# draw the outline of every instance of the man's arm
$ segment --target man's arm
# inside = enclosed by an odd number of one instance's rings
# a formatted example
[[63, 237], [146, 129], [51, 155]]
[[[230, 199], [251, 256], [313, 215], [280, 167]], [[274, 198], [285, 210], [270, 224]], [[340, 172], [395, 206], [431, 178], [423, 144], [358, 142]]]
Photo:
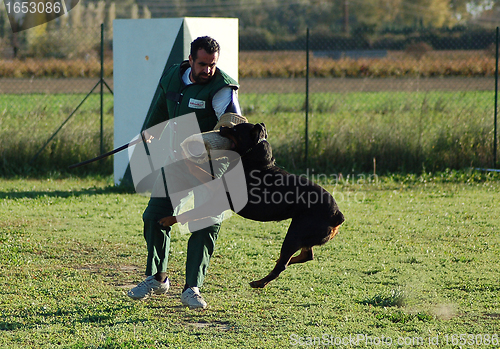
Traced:
[[240, 115], [242, 115], [236, 91], [230, 87], [224, 87], [214, 95], [212, 102], [213, 107], [216, 115], [218, 119], [225, 113], [231, 112]]

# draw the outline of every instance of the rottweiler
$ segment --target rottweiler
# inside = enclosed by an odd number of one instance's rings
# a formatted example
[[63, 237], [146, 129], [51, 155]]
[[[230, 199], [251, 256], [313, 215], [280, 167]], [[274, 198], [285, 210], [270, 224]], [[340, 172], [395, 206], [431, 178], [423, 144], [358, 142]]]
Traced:
[[[221, 127], [220, 135], [232, 141], [232, 150], [238, 154], [238, 159], [242, 164], [247, 187], [248, 200], [245, 206], [237, 212], [242, 217], [257, 221], [278, 221], [292, 219], [281, 248], [280, 256], [274, 268], [268, 275], [261, 279], [250, 283], [252, 288], [262, 288], [275, 279], [291, 264], [307, 262], [313, 259], [313, 246], [322, 245], [329, 241], [338, 233], [339, 227], [345, 219], [333, 197], [327, 190], [309, 180], [305, 177], [291, 174], [276, 166], [271, 146], [267, 140], [267, 131], [264, 123], [255, 124], [244, 123], [231, 127]], [[177, 222], [184, 223], [201, 218], [196, 216], [196, 208], [175, 217], [164, 217], [158, 222], [165, 226], [173, 225]], [[298, 250], [302, 250], [297, 256], [293, 256]], [[213, 207], [217, 207], [212, 203], [208, 203]]]

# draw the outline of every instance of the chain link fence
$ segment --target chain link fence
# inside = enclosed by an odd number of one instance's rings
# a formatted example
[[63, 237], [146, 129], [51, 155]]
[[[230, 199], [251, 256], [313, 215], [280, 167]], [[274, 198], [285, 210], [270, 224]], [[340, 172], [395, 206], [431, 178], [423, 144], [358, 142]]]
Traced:
[[[0, 134], [0, 173], [4, 175], [56, 170], [62, 170], [75, 161], [93, 157], [101, 152], [101, 98], [100, 94], [101, 68], [101, 35], [104, 39], [103, 61], [104, 81], [112, 88], [112, 64], [111, 36], [102, 33], [101, 27], [70, 27], [51, 25], [43, 25], [17, 34], [4, 30], [0, 43], [0, 115], [2, 127]], [[103, 88], [103, 137], [106, 149], [112, 148], [113, 118], [113, 97], [108, 87]], [[111, 172], [113, 166], [109, 161], [88, 167], [87, 171]], [[51, 140], [56, 131], [58, 135]]]
[[[444, 32], [426, 31], [406, 33], [356, 33], [352, 35], [319, 32], [303, 33], [279, 42], [269, 40], [254, 33], [240, 32], [239, 78], [240, 84], [240, 100], [244, 113], [251, 122], [266, 122], [278, 163], [295, 171], [311, 167], [324, 171], [349, 170], [371, 172], [376, 168], [386, 171], [442, 170], [446, 168], [487, 167], [492, 165], [494, 96], [495, 82], [495, 30], [474, 31], [463, 28], [459, 31]], [[16, 173], [18, 167], [8, 163], [28, 162], [59, 125], [86, 99], [67, 126], [35, 163], [41, 169], [55, 163], [67, 165], [99, 154], [99, 132], [100, 88], [85, 96], [100, 82], [101, 63], [100, 59], [101, 27], [51, 28], [46, 26], [19, 33], [15, 37], [3, 30], [0, 45], [0, 110], [3, 128], [1, 136], [2, 173]], [[105, 90], [104, 98], [106, 151], [112, 147], [113, 95]], [[112, 90], [112, 30], [104, 31], [104, 78]], [[11, 140], [14, 133], [37, 133], [32, 142], [17, 143]], [[108, 161], [94, 168], [111, 172], [112, 161]], [[76, 138], [71, 147], [64, 142]]]
[[240, 91], [245, 111], [252, 121], [264, 121], [271, 126], [270, 137], [278, 160], [284, 166], [292, 170], [315, 168], [321, 171], [343, 171], [347, 170], [369, 172], [379, 169], [391, 171], [412, 171], [454, 169], [495, 165], [494, 150], [495, 56], [496, 38], [494, 30], [477, 30], [463, 28], [459, 31], [448, 30], [438, 31], [423, 30], [405, 33], [375, 35], [361, 32], [352, 35], [311, 32], [309, 36], [305, 33], [294, 40], [281, 42], [269, 42], [265, 37], [240, 35]]

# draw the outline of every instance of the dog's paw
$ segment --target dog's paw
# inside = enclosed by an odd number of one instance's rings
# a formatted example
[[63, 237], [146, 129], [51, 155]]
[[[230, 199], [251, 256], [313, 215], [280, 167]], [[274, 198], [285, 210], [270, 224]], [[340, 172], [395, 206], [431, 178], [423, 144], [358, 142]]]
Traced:
[[264, 288], [266, 284], [264, 283], [260, 280], [258, 281], [253, 281], [249, 283], [252, 288]]

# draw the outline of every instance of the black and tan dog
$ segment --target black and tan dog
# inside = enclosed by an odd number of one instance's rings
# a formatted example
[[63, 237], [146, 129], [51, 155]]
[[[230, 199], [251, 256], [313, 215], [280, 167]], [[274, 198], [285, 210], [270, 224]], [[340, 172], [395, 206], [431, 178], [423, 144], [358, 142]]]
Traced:
[[[257, 124], [243, 123], [230, 128], [224, 127], [220, 128], [220, 135], [230, 139], [233, 143], [233, 150], [238, 153], [242, 163], [247, 186], [248, 200], [245, 206], [237, 213], [245, 218], [258, 221], [278, 221], [292, 218], [292, 220], [281, 248], [280, 256], [275, 267], [265, 278], [249, 283], [252, 288], [263, 288], [271, 281], [277, 278], [288, 265], [296, 263], [302, 263], [313, 259], [313, 246], [325, 244], [337, 234], [339, 227], [344, 222], [344, 217], [331, 194], [327, 190], [303, 177], [291, 174], [276, 166], [270, 145], [267, 141], [267, 132], [264, 124]], [[196, 208], [175, 217], [165, 217], [158, 222], [165, 226], [172, 225], [178, 221], [183, 223], [200, 217], [196, 217]], [[299, 255], [292, 257], [297, 250], [301, 250]]]

